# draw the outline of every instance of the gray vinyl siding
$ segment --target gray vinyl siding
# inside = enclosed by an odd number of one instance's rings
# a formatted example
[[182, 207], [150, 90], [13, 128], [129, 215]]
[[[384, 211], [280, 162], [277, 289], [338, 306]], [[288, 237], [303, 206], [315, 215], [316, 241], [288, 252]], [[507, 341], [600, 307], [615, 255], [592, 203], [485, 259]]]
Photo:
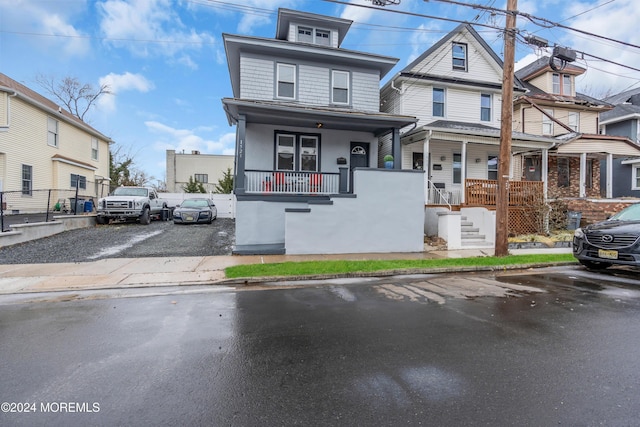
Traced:
[[316, 105], [330, 105], [330, 95], [331, 91], [330, 84], [330, 70], [326, 67], [305, 64], [299, 66], [298, 79], [299, 83], [298, 92], [298, 99], [301, 103]]
[[275, 100], [275, 83], [276, 63], [283, 63], [297, 65], [296, 76], [295, 101], [304, 104], [324, 106], [331, 106], [331, 69], [350, 72], [350, 108], [361, 111], [379, 112], [379, 75], [377, 71], [361, 70], [355, 70], [329, 64], [320, 64], [307, 62], [297, 63], [288, 58], [278, 59], [249, 55], [242, 55], [240, 61], [240, 95], [241, 99], [270, 100]]
[[240, 98], [245, 99], [268, 100], [274, 99], [275, 69], [274, 61], [270, 59], [242, 55], [240, 59]]
[[352, 108], [356, 110], [376, 112], [379, 111], [380, 106], [379, 89], [379, 74], [375, 72], [353, 71], [351, 74]]
[[637, 141], [638, 136], [637, 131], [637, 120], [628, 120], [626, 121], [609, 124], [606, 125], [606, 134], [608, 135], [628, 137], [633, 141]]

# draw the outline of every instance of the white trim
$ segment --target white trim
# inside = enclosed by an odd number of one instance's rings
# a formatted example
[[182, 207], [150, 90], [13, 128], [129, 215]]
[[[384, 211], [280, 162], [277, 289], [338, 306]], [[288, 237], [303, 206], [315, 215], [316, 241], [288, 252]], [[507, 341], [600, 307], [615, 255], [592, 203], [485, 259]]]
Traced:
[[640, 165], [634, 165], [632, 168], [632, 178], [631, 189], [634, 190], [640, 190], [640, 186], [638, 184], [638, 179], [640, 176], [639, 172], [640, 170]]
[[52, 158], [53, 161], [59, 161], [59, 162], [71, 165], [85, 169], [95, 171], [99, 169], [85, 164], [75, 162], [67, 159], [57, 158]]

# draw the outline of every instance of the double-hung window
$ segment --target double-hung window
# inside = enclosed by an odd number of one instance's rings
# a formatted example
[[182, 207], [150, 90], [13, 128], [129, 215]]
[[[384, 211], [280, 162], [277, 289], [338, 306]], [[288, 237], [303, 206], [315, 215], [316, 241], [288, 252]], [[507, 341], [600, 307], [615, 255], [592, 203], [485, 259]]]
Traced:
[[99, 146], [98, 139], [96, 138], [91, 138], [91, 159], [94, 160], [98, 160], [99, 150]]
[[433, 88], [433, 116], [438, 117], [445, 117], [445, 90], [441, 88]]
[[563, 77], [562, 94], [569, 96], [572, 96], [572, 84], [571, 75], [564, 74]]
[[302, 135], [300, 138], [300, 170], [305, 171], [318, 171], [318, 136], [310, 136]]
[[568, 115], [568, 125], [574, 132], [578, 132], [579, 130], [579, 112], [569, 112]]
[[70, 183], [70, 187], [73, 189], [77, 188], [82, 189], [86, 189], [86, 178], [87, 177], [76, 174], [71, 174], [70, 177], [71, 178]]
[[542, 115], [542, 134], [545, 135], [553, 135], [553, 121], [551, 117], [553, 117], [553, 110], [549, 109], [543, 109], [544, 113]]
[[349, 104], [349, 72], [343, 71], [338, 71], [334, 70], [332, 73], [332, 103], [337, 104]]
[[55, 147], [58, 147], [58, 121], [52, 117], [48, 117], [47, 124], [47, 132], [48, 130], [47, 141], [48, 145]]
[[487, 179], [492, 180], [497, 180], [498, 178], [498, 156], [494, 155], [490, 155], [488, 156], [487, 167]]
[[462, 175], [462, 167], [461, 154], [459, 153], [454, 153], [453, 156], [453, 183], [455, 184], [459, 184], [461, 183]]
[[313, 43], [313, 28], [299, 26], [298, 29], [298, 33], [297, 40], [298, 42]]
[[22, 195], [32, 195], [33, 171], [32, 166], [23, 164], [22, 167]]
[[315, 43], [319, 45], [330, 46], [330, 31], [317, 29], [315, 31]]
[[561, 90], [560, 75], [556, 73], [552, 73], [552, 93], [556, 94], [560, 94]]
[[492, 98], [490, 94], [481, 94], [481, 108], [480, 115], [481, 121], [491, 121], [491, 112]]
[[632, 172], [633, 178], [632, 185], [632, 189], [635, 190], [639, 190], [640, 188], [640, 166], [634, 166]]
[[467, 71], [467, 45], [460, 43], [453, 43], [452, 48], [452, 64], [454, 70], [458, 70]]
[[313, 135], [278, 133], [276, 136], [276, 169], [284, 171], [319, 171], [319, 136]]
[[295, 99], [296, 71], [295, 65], [278, 63], [277, 66], [277, 80], [276, 95], [278, 98]]

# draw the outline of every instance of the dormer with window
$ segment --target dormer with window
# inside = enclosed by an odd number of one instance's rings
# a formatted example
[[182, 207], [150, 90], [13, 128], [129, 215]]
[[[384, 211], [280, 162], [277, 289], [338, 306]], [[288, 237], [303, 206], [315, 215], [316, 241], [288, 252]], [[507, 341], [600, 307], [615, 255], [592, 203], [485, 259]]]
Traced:
[[335, 48], [339, 48], [351, 24], [351, 21], [338, 18], [334, 18], [286, 9], [281, 9], [279, 13], [276, 36], [276, 39], [285, 40], [292, 42], [310, 44], [330, 47]]

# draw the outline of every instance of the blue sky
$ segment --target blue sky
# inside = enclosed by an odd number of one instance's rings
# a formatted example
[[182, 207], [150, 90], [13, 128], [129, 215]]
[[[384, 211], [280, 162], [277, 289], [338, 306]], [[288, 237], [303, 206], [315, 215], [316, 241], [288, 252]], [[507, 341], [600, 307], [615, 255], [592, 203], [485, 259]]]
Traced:
[[[402, 0], [399, 6], [388, 6], [381, 11], [320, 0], [95, 0], [0, 0], [0, 72], [45, 95], [34, 79], [40, 74], [56, 78], [70, 76], [93, 85], [108, 84], [115, 94], [103, 98], [86, 120], [102, 133], [112, 138], [121, 151], [134, 157], [136, 167], [158, 180], [165, 179], [165, 154], [167, 149], [189, 152], [194, 149], [209, 154], [234, 154], [235, 128], [228, 125], [220, 99], [232, 96], [221, 33], [274, 37], [278, 7], [282, 7], [346, 18], [355, 21], [341, 47], [400, 58], [389, 78], [458, 24], [450, 21], [413, 16], [392, 12], [403, 11], [499, 27], [505, 25], [502, 15], [440, 1]], [[634, 45], [640, 45], [640, 32], [635, 31], [640, 15], [636, 0], [563, 1], [557, 0], [518, 0], [518, 11]], [[516, 24], [521, 34], [534, 34], [550, 42], [640, 69], [640, 49], [559, 28], [545, 28], [519, 16]], [[587, 57], [576, 62], [589, 70], [577, 82], [578, 90], [593, 96], [602, 96], [639, 86], [640, 72]], [[531, 62], [544, 53], [518, 42], [516, 52], [516, 68]], [[477, 30], [502, 58], [502, 42], [499, 31], [476, 25]], [[505, 0], [476, 0], [467, 2], [505, 9]], [[370, 6], [370, 0], [347, 1]]]

